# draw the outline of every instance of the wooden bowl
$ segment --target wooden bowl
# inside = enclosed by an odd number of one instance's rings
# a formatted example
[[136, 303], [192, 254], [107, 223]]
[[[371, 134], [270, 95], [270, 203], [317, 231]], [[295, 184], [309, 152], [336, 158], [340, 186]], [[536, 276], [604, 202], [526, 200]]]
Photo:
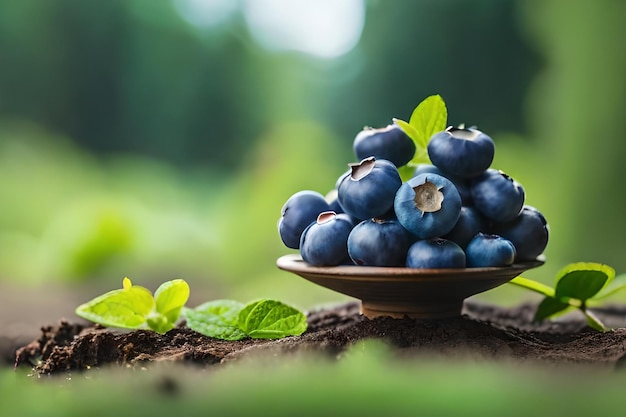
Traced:
[[421, 318], [439, 318], [460, 316], [464, 299], [470, 296], [492, 289], [505, 283], [527, 270], [543, 265], [543, 260], [515, 264], [507, 267], [466, 268], [460, 269], [422, 269], [399, 267], [369, 267], [353, 265], [325, 267], [312, 266], [303, 261], [299, 255], [292, 254], [280, 257], [277, 261], [278, 268], [298, 275], [318, 285], [361, 300], [361, 313], [370, 318], [381, 316]]

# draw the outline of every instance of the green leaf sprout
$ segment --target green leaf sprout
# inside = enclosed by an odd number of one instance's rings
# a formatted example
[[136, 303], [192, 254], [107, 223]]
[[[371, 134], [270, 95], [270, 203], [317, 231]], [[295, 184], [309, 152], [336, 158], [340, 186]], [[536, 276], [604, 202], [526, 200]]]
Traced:
[[185, 317], [189, 328], [204, 335], [225, 340], [239, 340], [246, 337], [271, 339], [301, 335], [307, 328], [306, 316], [299, 310], [275, 300], [259, 300], [246, 305], [232, 300], [216, 300], [204, 303], [193, 309], [185, 307], [190, 294], [189, 286], [183, 279], [177, 279], [165, 282], [155, 291], [154, 296], [144, 287], [133, 285], [129, 278], [124, 278], [122, 289], [113, 290], [77, 307], [75, 311], [78, 316], [105, 326], [130, 329], [149, 329], [162, 334], [174, 328], [181, 315]]
[[580, 262], [570, 264], [561, 269], [556, 275], [554, 288], [533, 280], [522, 277], [516, 277], [509, 283], [540, 293], [545, 297], [536, 310], [534, 320], [539, 321], [565, 313], [573, 309], [578, 309], [585, 315], [588, 326], [599, 331], [607, 331], [606, 327], [588, 307], [597, 304], [602, 300], [626, 287], [626, 274], [616, 278], [614, 269], [607, 265], [596, 263]]
[[427, 151], [427, 146], [430, 139], [434, 134], [446, 129], [447, 125], [447, 108], [443, 98], [439, 95], [431, 95], [418, 104], [412, 113], [408, 123], [394, 117], [393, 122], [402, 128], [407, 135], [413, 140], [416, 146], [416, 150], [415, 155], [410, 162], [399, 170], [403, 181], [411, 177], [417, 165], [421, 163], [430, 163]]
[[173, 328], [179, 316], [181, 310], [189, 296], [189, 286], [184, 280], [180, 279], [169, 281], [161, 285], [155, 293], [155, 298], [146, 287], [133, 285], [127, 276], [123, 281], [122, 289], [110, 291], [76, 308], [75, 313], [80, 317], [105, 326], [132, 329], [151, 329], [159, 333], [164, 333]]

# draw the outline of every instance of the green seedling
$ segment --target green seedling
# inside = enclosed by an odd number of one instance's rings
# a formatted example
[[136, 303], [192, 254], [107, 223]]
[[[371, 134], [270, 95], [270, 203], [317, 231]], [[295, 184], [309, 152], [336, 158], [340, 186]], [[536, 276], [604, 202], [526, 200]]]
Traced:
[[146, 288], [133, 285], [130, 279], [124, 277], [122, 289], [110, 291], [78, 307], [75, 312], [79, 316], [88, 320], [105, 326], [132, 329], [150, 329], [162, 334], [174, 328], [181, 315], [185, 317], [189, 328], [207, 336], [227, 340], [238, 340], [248, 337], [254, 338], [273, 339], [302, 334], [307, 328], [306, 316], [299, 310], [275, 300], [257, 300], [246, 305], [232, 300], [218, 300], [207, 302], [193, 309], [185, 307], [190, 291], [188, 284], [182, 278], [163, 283], [153, 295]]
[[431, 95], [418, 104], [418, 106], [414, 109], [408, 122], [395, 118], [394, 117], [393, 122], [401, 127], [406, 134], [415, 142], [416, 150], [414, 157], [409, 163], [399, 169], [400, 174], [403, 181], [411, 178], [417, 165], [423, 163], [431, 163], [427, 150], [427, 146], [430, 139], [433, 135], [446, 129], [447, 125], [447, 108], [443, 98], [439, 95]]
[[123, 281], [123, 289], [110, 291], [76, 308], [75, 313], [81, 317], [104, 326], [131, 329], [150, 329], [160, 333], [165, 333], [174, 327], [182, 309], [188, 299], [190, 291], [187, 283], [182, 278], [166, 282], [157, 289], [153, 296], [149, 290], [144, 287], [133, 285], [130, 279], [126, 277]]
[[615, 270], [611, 267], [603, 264], [579, 262], [567, 265], [556, 274], [554, 288], [534, 280], [522, 277], [515, 277], [510, 283], [541, 294], [545, 297], [538, 306], [534, 319], [538, 321], [557, 316], [576, 309], [580, 310], [586, 318], [588, 326], [599, 331], [606, 331], [607, 327], [600, 320], [588, 307], [598, 305], [608, 297], [625, 288], [626, 288], [626, 274], [615, 277]]

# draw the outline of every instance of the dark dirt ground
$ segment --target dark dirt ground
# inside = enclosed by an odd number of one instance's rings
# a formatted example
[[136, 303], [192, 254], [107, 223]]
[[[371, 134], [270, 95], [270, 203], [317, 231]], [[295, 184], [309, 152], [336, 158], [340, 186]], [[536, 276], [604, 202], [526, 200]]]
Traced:
[[[358, 302], [347, 302], [307, 313], [309, 328], [303, 335], [276, 340], [261, 340], [223, 341], [203, 336], [181, 325], [163, 336], [149, 331], [118, 331], [90, 325], [64, 322], [42, 327], [40, 337], [17, 350], [16, 366], [31, 367], [40, 375], [82, 370], [114, 364], [130, 366], [160, 361], [175, 361], [195, 364], [201, 367], [214, 366], [255, 354], [271, 356], [308, 351], [339, 357], [342, 352], [358, 341], [366, 339], [382, 339], [390, 345], [399, 356], [416, 356], [422, 354], [431, 354], [454, 358], [467, 356], [479, 360], [509, 360], [558, 366], [575, 364], [596, 367], [612, 368], [626, 366], [626, 306], [615, 306], [595, 311], [599, 317], [616, 330], [601, 333], [586, 328], [584, 318], [574, 313], [558, 320], [536, 323], [532, 321], [535, 305], [527, 304], [505, 308], [467, 300], [461, 317], [437, 320], [426, 320], [379, 318], [370, 320], [360, 315]], [[6, 362], [16, 359], [15, 349], [6, 347], [0, 352]]]

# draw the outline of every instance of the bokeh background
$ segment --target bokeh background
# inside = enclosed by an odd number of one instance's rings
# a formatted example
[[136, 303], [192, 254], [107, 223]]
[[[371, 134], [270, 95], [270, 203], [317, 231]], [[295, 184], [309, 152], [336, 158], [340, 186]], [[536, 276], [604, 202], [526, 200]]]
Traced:
[[[304, 188], [326, 193], [354, 159], [351, 146], [356, 133], [365, 125], [381, 127], [395, 117], [407, 120], [416, 104], [431, 94], [441, 94], [448, 106], [450, 124], [476, 125], [496, 140], [495, 164], [525, 186], [528, 202], [546, 215], [551, 232], [546, 265], [527, 275], [550, 284], [555, 272], [569, 262], [592, 261], [610, 264], [619, 272], [626, 272], [624, 216], [626, 212], [626, 136], [626, 50], [621, 43], [626, 37], [626, 2], [617, 0], [574, 1], [558, 0], [109, 0], [0, 0], [0, 296], [4, 326], [21, 321], [29, 311], [50, 322], [71, 315], [76, 304], [120, 285], [124, 275], [151, 289], [167, 279], [185, 278], [192, 287], [191, 305], [216, 298], [232, 298], [245, 302], [262, 297], [276, 298], [305, 309], [347, 298], [276, 269], [275, 259], [291, 251], [281, 245], [276, 226], [282, 205], [290, 195]], [[512, 303], [527, 294], [506, 286], [480, 296], [493, 303]]]

